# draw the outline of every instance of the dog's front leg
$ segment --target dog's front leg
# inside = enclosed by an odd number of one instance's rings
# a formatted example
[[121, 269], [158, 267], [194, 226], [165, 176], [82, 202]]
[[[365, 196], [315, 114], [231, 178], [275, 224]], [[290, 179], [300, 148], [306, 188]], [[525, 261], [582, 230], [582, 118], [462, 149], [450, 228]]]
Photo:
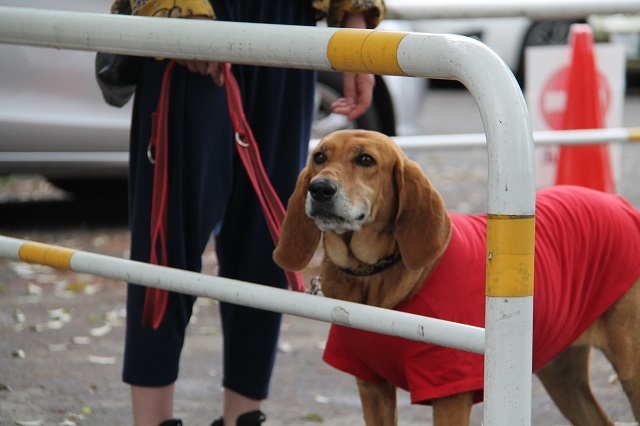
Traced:
[[394, 385], [389, 383], [384, 383], [374, 384], [358, 379], [357, 381], [365, 423], [368, 426], [388, 426], [397, 425], [397, 402], [396, 389]]
[[470, 423], [470, 416], [473, 403], [473, 398], [472, 393], [467, 392], [433, 400], [432, 404], [433, 408], [433, 422], [434, 426], [468, 426]]

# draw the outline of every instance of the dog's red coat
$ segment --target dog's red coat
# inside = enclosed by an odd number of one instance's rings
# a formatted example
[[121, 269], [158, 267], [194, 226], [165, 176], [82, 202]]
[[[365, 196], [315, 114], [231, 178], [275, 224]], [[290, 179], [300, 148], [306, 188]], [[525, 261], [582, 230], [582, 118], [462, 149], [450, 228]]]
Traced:
[[[558, 186], [538, 191], [536, 205], [536, 233], [534, 311], [534, 371], [541, 367], [573, 342], [631, 286], [640, 274], [640, 213], [625, 200], [617, 196], [578, 187]], [[482, 400], [483, 376], [483, 356], [429, 344], [333, 325], [331, 329], [323, 359], [330, 365], [369, 382], [389, 382], [410, 392], [413, 403], [428, 403], [432, 399], [475, 390], [475, 401]], [[451, 242], [441, 260], [418, 294], [396, 306], [397, 310], [484, 327], [485, 299], [486, 216], [452, 215], [452, 233]]]

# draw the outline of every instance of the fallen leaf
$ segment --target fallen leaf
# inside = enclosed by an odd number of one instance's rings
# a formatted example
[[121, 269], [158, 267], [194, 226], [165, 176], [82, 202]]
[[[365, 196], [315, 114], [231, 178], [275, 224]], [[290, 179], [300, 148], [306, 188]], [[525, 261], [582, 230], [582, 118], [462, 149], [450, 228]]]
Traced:
[[39, 426], [43, 425], [43, 420], [35, 420], [25, 421], [15, 420], [15, 424], [18, 426]]
[[63, 286], [62, 290], [64, 291], [77, 293], [78, 292], [83, 292], [86, 287], [88, 283], [84, 281], [72, 281], [74, 282], [70, 282]]
[[48, 347], [49, 351], [55, 352], [59, 352], [66, 351], [68, 347], [67, 343], [60, 343], [58, 344], [48, 344]]
[[30, 279], [36, 275], [35, 265], [31, 264], [16, 262], [10, 263], [10, 267], [20, 278]]
[[100, 290], [101, 286], [96, 284], [89, 284], [87, 285], [86, 285], [83, 291], [84, 294], [91, 296], [97, 294]]
[[13, 317], [16, 324], [22, 324], [26, 321], [26, 317], [22, 311], [20, 309], [16, 308], [15, 307]]
[[102, 365], [111, 365], [116, 364], [117, 360], [116, 357], [111, 357], [107, 356], [107, 357], [102, 356], [90, 355], [89, 354], [88, 359], [91, 363]]
[[330, 402], [330, 398], [320, 395], [315, 395], [314, 398], [315, 401], [322, 404], [327, 404]]
[[24, 350], [20, 349], [16, 350], [11, 353], [12, 357], [21, 359], [25, 359], [26, 358], [26, 354]]
[[199, 334], [202, 335], [215, 335], [219, 334], [219, 329], [216, 325], [212, 325], [210, 326], [204, 326], [199, 328]]
[[64, 323], [69, 322], [71, 319], [71, 314], [69, 310], [64, 308], [57, 308], [48, 311], [48, 317], [53, 320], [57, 320]]
[[96, 237], [92, 239], [91, 245], [95, 247], [101, 247], [109, 243], [111, 239], [108, 235], [103, 234]]
[[79, 420], [80, 421], [85, 420], [85, 415], [76, 413], [68, 412], [66, 418], [67, 416], [67, 419], [75, 420]]
[[122, 308], [118, 308], [120, 309], [115, 309], [110, 311], [106, 313], [106, 321], [113, 326], [119, 327], [125, 325], [126, 313], [126, 309]]
[[112, 327], [109, 323], [105, 323], [105, 324], [99, 327], [93, 328], [89, 330], [89, 334], [92, 336], [96, 337], [100, 337], [104, 336], [109, 333], [112, 329]]
[[36, 324], [30, 327], [30, 329], [31, 331], [39, 333], [46, 331], [48, 328], [47, 324]]
[[59, 320], [50, 320], [52, 321], [48, 321], [46, 324], [47, 329], [52, 330], [57, 330], [63, 328], [64, 324], [64, 322]]
[[90, 344], [91, 340], [89, 337], [83, 336], [75, 336], [73, 337], [72, 338], [72, 342], [77, 345], [86, 345]]
[[293, 347], [290, 343], [286, 342], [282, 342], [278, 347], [279, 352], [286, 353], [293, 353]]
[[41, 287], [31, 283], [31, 284], [28, 285], [27, 291], [27, 295], [30, 296], [41, 296], [43, 291]]
[[324, 423], [324, 420], [322, 416], [316, 413], [312, 413], [308, 414], [302, 418], [305, 422], [306, 421], [317, 423]]

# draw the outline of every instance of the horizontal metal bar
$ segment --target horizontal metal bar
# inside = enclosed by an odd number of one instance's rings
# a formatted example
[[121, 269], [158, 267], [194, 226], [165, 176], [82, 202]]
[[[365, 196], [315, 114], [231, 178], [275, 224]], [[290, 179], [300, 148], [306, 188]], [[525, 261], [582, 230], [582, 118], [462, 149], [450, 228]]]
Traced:
[[[532, 133], [536, 145], [581, 145], [597, 143], [633, 143], [640, 142], [640, 128], [609, 128], [605, 129], [594, 129], [551, 131], [538, 131]], [[0, 152], [0, 163], [29, 163], [34, 162], [55, 164], [64, 162], [72, 163], [96, 162], [127, 165], [129, 157], [128, 151], [103, 152], [99, 151], [75, 152], [46, 152], [41, 151], [27, 152]], [[468, 134], [454, 134], [399, 136], [391, 137], [403, 150], [461, 149], [470, 148], [486, 148], [486, 135], [482, 133], [472, 133]], [[319, 143], [320, 139], [311, 139], [309, 148], [312, 149]]]
[[[608, 128], [604, 129], [591, 129], [548, 131], [537, 131], [533, 132], [534, 145], [582, 145], [598, 143], [617, 143], [636, 142], [640, 141], [640, 128]], [[434, 149], [456, 149], [486, 147], [486, 135], [482, 133], [470, 134], [425, 135], [415, 136], [397, 136], [393, 138], [403, 150]]]
[[[536, 131], [532, 133], [535, 145], [580, 145], [598, 143], [613, 143], [640, 142], [640, 128], [608, 128], [604, 129], [590, 129], [570, 130]], [[413, 136], [395, 136], [391, 138], [404, 150], [441, 149], [486, 148], [486, 135], [482, 133], [464, 134], [417, 135]], [[319, 143], [320, 139], [312, 139], [309, 144], [311, 149]]]
[[[192, 295], [206, 297], [226, 302], [313, 319], [399, 337], [451, 347], [480, 354], [484, 353], [484, 329], [387, 309], [379, 308], [250, 283], [97, 254], [80, 251], [74, 251], [70, 258], [70, 269], [75, 272], [85, 273]], [[20, 249], [30, 242], [0, 235], [0, 257], [21, 261]], [[57, 258], [56, 253], [69, 254], [69, 249], [51, 245], [42, 245], [43, 258]], [[46, 261], [36, 263], [51, 266]]]
[[241, 24], [233, 22], [179, 19], [164, 19], [144, 17], [8, 7], [0, 7], [0, 42], [11, 44], [21, 44], [46, 47], [109, 52], [140, 56], [203, 59], [232, 63], [325, 70], [332, 69], [326, 57], [327, 43], [336, 28], [299, 27], [263, 24]]
[[514, 0], [450, 0], [446, 2], [432, 2], [424, 0], [394, 0], [387, 2], [388, 18], [409, 20], [432, 19], [482, 18], [493, 17], [528, 17], [534, 19], [582, 19], [595, 14], [636, 13], [640, 12], [640, 2], [636, 0]]

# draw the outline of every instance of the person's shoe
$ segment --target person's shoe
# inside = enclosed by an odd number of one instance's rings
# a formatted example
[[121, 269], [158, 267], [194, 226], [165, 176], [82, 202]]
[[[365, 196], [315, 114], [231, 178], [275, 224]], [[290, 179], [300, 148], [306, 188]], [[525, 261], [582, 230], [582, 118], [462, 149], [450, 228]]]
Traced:
[[160, 424], [157, 426], [182, 426], [183, 424], [181, 420], [179, 419], [169, 419], [171, 420], [166, 420], [164, 421]]
[[[266, 420], [266, 416], [259, 409], [254, 411], [248, 412], [241, 415], [237, 418], [236, 426], [259, 426]], [[224, 422], [223, 418], [219, 418], [212, 423], [211, 426], [224, 426]]]

